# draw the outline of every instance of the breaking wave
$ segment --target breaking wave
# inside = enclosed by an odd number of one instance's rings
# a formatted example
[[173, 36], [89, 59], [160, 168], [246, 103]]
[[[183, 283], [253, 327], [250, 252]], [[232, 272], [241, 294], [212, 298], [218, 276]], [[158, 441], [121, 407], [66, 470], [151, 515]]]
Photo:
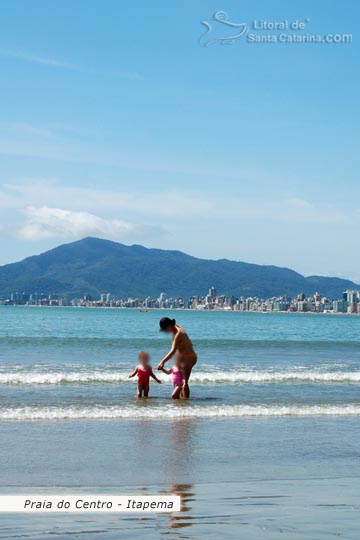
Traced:
[[[360, 371], [323, 371], [251, 371], [242, 371], [220, 370], [205, 372], [194, 372], [191, 379], [192, 384], [206, 385], [247, 384], [292, 383], [312, 383], [316, 384], [335, 383], [360, 384]], [[78, 371], [68, 372], [64, 371], [52, 372], [21, 371], [15, 372], [0, 372], [0, 385], [49, 385], [72, 384], [121, 384], [128, 383], [128, 373], [95, 370], [86, 372]], [[170, 383], [170, 377], [161, 376], [162, 380]]]
[[0, 421], [9, 421], [70, 420], [122, 420], [136, 420], [140, 419], [147, 420], [206, 418], [210, 419], [223, 418], [295, 417], [307, 417], [324, 416], [328, 417], [341, 416], [360, 416], [360, 404], [335, 405], [255, 405], [251, 406], [241, 405], [194, 406], [180, 403], [162, 407], [144, 406], [146, 407], [123, 406], [78, 408], [74, 407], [55, 408], [25, 407], [0, 410]]

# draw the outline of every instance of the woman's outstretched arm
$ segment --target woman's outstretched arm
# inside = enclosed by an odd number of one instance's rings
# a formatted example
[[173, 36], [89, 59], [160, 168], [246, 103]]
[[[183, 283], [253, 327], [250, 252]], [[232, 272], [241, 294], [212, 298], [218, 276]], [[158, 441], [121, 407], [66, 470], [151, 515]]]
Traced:
[[162, 360], [159, 364], [158, 366], [158, 370], [162, 370], [164, 366], [169, 359], [173, 357], [177, 350], [177, 335], [174, 339], [171, 350], [169, 352]]

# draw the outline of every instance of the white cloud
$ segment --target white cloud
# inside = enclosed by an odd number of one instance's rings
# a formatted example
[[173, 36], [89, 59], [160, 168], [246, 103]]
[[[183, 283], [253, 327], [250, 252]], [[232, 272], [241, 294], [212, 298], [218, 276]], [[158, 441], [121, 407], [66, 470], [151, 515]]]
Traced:
[[61, 186], [46, 180], [35, 180], [20, 184], [7, 184], [0, 188], [0, 208], [20, 208], [26, 206], [60, 206], [75, 211], [79, 211], [79, 201], [81, 201], [81, 210], [96, 213], [100, 211], [106, 215], [112, 215], [120, 212], [124, 216], [131, 215], [131, 221], [134, 215], [141, 221], [145, 217], [158, 220], [167, 220], [171, 219], [179, 221], [195, 218], [224, 219], [312, 224], [325, 224], [344, 223], [352, 219], [350, 211], [345, 212], [323, 201], [317, 203], [298, 198], [275, 198], [271, 199], [231, 197], [225, 194], [217, 197], [207, 194], [176, 189], [153, 192], [144, 192], [108, 190], [100, 188], [89, 188]]
[[297, 198], [292, 198], [288, 200], [289, 207], [290, 206], [296, 208], [307, 208], [311, 207], [311, 203], [308, 201], [303, 199]]
[[34, 63], [64, 68], [69, 69], [77, 69], [76, 66], [66, 61], [50, 57], [46, 57], [33, 54], [23, 50], [14, 50], [0, 49], [0, 55], [6, 57], [13, 58], [29, 62]]
[[52, 208], [45, 206], [39, 207], [29, 206], [24, 210], [25, 218], [25, 222], [18, 228], [18, 235], [21, 239], [26, 240], [35, 241], [50, 238], [79, 238], [87, 236], [98, 236], [122, 240], [132, 238], [149, 234], [163, 232], [158, 228], [150, 226], [137, 225], [129, 222], [117, 219], [105, 219], [93, 214], [86, 212], [77, 212], [66, 210], [59, 208]]
[[30, 180], [22, 184], [4, 184], [0, 190], [0, 208], [20, 208], [26, 206], [62, 206], [75, 211], [79, 210], [79, 201], [81, 201], [81, 209], [91, 212], [100, 210], [109, 213], [125, 212], [142, 216], [155, 216], [163, 218], [197, 216], [208, 216], [210, 212], [216, 213], [217, 200], [210, 200], [202, 195], [184, 191], [170, 190], [158, 192], [144, 192], [108, 190], [104, 189], [61, 186], [43, 179], [43, 180]]
[[8, 134], [23, 135], [33, 137], [43, 137], [47, 138], [53, 136], [53, 132], [47, 126], [35, 125], [24, 122], [0, 122], [0, 130], [5, 133], [5, 137]]

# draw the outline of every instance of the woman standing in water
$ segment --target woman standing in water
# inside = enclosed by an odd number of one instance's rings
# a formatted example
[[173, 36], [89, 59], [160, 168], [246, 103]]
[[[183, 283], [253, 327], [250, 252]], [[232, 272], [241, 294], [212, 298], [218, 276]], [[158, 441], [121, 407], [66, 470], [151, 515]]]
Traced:
[[166, 333], [172, 333], [173, 335], [172, 347], [170, 351], [158, 365], [158, 369], [162, 370], [168, 360], [177, 354], [177, 359], [184, 378], [183, 387], [181, 393], [181, 397], [185, 398], [189, 398], [190, 394], [189, 384], [188, 383], [192, 369], [195, 365], [197, 361], [197, 355], [193, 348], [193, 345], [185, 330], [179, 325], [177, 325], [175, 319], [171, 319], [165, 317], [160, 320], [160, 330]]

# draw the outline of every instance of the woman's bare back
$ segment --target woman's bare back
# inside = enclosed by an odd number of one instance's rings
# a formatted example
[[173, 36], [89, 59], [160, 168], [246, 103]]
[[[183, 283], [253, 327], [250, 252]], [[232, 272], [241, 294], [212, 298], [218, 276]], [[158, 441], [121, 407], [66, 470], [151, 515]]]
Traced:
[[177, 325], [176, 324], [177, 333], [174, 338], [174, 342], [176, 340], [177, 351], [181, 354], [186, 355], [193, 354], [194, 350], [192, 342], [186, 332], [181, 326]]

